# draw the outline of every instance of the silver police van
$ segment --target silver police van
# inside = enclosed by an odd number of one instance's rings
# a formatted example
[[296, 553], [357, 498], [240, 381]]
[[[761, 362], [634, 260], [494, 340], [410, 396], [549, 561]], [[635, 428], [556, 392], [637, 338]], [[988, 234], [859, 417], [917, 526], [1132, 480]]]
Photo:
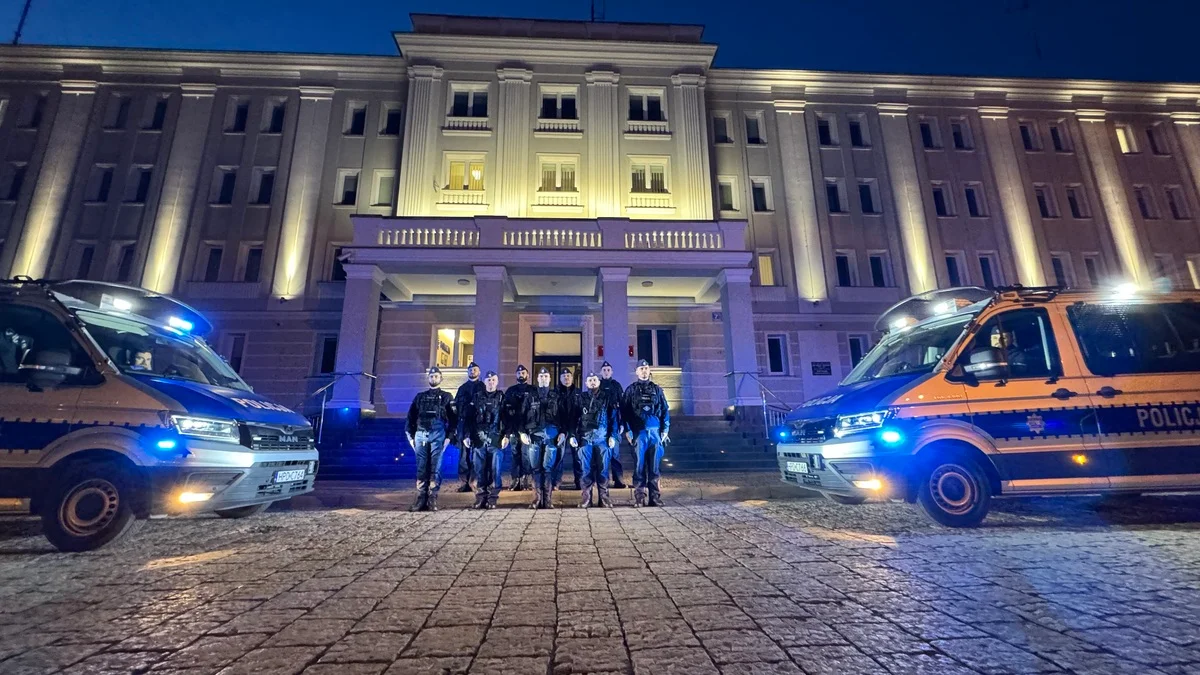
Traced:
[[873, 497], [917, 502], [931, 519], [946, 526], [975, 526], [984, 519], [993, 496], [1049, 495], [1200, 490], [1200, 292], [1150, 292], [1124, 286], [1112, 290], [1066, 291], [1053, 288], [1008, 289], [998, 292], [967, 288], [934, 291], [903, 301], [884, 314], [876, 328], [887, 333], [834, 390], [801, 405], [776, 432], [778, 459], [783, 481], [817, 490], [839, 503], [856, 504]]
[[30, 499], [30, 510], [42, 518], [45, 536], [62, 551], [81, 551], [100, 547], [122, 536], [150, 515], [213, 512], [228, 519], [260, 514], [270, 503], [312, 490], [319, 461], [310, 424], [299, 414], [257, 395], [202, 339], [212, 326], [197, 311], [169, 297], [132, 287], [85, 281], [42, 282], [22, 279], [0, 283], [0, 497]]

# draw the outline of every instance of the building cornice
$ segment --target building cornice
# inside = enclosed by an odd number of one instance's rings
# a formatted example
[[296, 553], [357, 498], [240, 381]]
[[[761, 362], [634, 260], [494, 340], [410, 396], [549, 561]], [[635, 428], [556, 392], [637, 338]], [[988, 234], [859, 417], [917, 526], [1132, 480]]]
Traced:
[[704, 71], [710, 68], [717, 49], [715, 44], [655, 43], [620, 41], [597, 41], [566, 39], [472, 36], [432, 34], [395, 33], [395, 41], [403, 56], [410, 61], [434, 62], [444, 65], [449, 62], [477, 61], [494, 62], [499, 57], [508, 62], [561, 65], [689, 68]]

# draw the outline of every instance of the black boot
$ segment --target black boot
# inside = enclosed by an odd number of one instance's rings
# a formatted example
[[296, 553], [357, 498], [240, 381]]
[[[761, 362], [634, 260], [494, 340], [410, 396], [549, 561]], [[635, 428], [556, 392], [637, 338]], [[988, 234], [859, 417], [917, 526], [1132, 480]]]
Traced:
[[460, 484], [457, 490], [458, 493], [466, 493], [474, 491], [469, 482], [464, 482]]
[[548, 509], [555, 509], [552, 498], [554, 490], [553, 485], [543, 490], [542, 495], [542, 501], [541, 508]]
[[418, 493], [418, 496], [410, 506], [408, 510], [411, 512], [418, 512], [427, 510], [427, 496], [423, 493]]
[[487, 508], [488, 500], [486, 495], [477, 495], [473, 508], [476, 509], [483, 509]]
[[530, 509], [536, 509], [540, 508], [541, 504], [541, 491], [534, 487], [533, 491], [532, 500], [529, 506]]
[[428, 511], [435, 512], [438, 510], [437, 501], [437, 494], [430, 494], [426, 502]]
[[618, 478], [613, 481], [611, 488], [620, 489], [624, 489], [628, 487], [625, 483]]

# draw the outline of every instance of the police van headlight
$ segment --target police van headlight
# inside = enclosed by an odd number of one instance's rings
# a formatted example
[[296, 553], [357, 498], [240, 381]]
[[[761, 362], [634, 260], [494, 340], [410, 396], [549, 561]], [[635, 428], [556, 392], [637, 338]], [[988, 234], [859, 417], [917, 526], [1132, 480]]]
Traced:
[[214, 441], [240, 443], [240, 434], [238, 423], [233, 420], [186, 416], [172, 416], [172, 422], [180, 435]]
[[880, 428], [893, 414], [891, 410], [881, 410], [877, 411], [838, 416], [835, 424], [834, 435], [839, 438], [849, 434]]

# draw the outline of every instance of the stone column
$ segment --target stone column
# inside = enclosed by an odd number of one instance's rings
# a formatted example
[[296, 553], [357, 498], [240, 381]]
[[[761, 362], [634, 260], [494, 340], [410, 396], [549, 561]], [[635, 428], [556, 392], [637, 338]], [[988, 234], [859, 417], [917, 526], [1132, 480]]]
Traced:
[[496, 193], [494, 200], [496, 207], [495, 214], [516, 218], [525, 216], [529, 206], [528, 151], [530, 134], [530, 98], [532, 71], [518, 68], [502, 68], [497, 71], [499, 86], [498, 106], [496, 130], [497, 138], [497, 157], [493, 174]]
[[[333, 89], [326, 87], [301, 87], [300, 102], [289, 170], [272, 290], [273, 297], [291, 299], [302, 295], [305, 291], [324, 165], [326, 144], [330, 134]], [[278, 303], [269, 303], [273, 307], [283, 307]]]
[[60, 101], [50, 131], [25, 224], [20, 233], [10, 276], [23, 275], [38, 278], [44, 276], [51, 257], [51, 251], [58, 234], [86, 132], [94, 102], [97, 84], [93, 81], [62, 81]]
[[397, 216], [422, 216], [429, 215], [432, 205], [431, 197], [434, 185], [440, 186], [441, 177], [432, 174], [433, 154], [436, 147], [435, 135], [444, 116], [441, 97], [443, 69], [437, 66], [420, 65], [408, 67], [408, 97], [403, 141], [404, 151], [401, 158], [400, 185]]
[[1022, 174], [1008, 116], [1009, 108], [994, 106], [983, 106], [978, 109], [981, 116], [988, 158], [995, 177], [1003, 217], [1013, 249], [1012, 253], [1020, 284], [1027, 286], [1046, 286], [1046, 281], [1026, 191], [1026, 182]]
[[748, 268], [728, 268], [721, 271], [717, 279], [721, 289], [721, 300], [727, 371], [734, 374], [728, 377], [729, 399], [733, 406], [761, 406], [761, 396], [758, 385], [752, 376], [758, 375], [758, 369], [752, 306], [751, 280], [752, 270]]
[[479, 363], [484, 371], [491, 370], [501, 372], [500, 363], [503, 328], [503, 311], [506, 268], [502, 266], [475, 266], [476, 292], [474, 319], [475, 341], [474, 360]]
[[384, 274], [376, 265], [348, 264], [344, 265], [346, 273], [345, 291], [336, 357], [336, 382], [326, 408], [347, 408], [361, 412], [375, 410], [371, 399], [372, 381], [362, 373], [374, 374], [377, 336], [380, 310], [380, 296]]
[[632, 372], [631, 363], [628, 353], [630, 342], [627, 289], [631, 269], [602, 267], [600, 271], [602, 298], [602, 337], [604, 348], [604, 357], [612, 366], [615, 378], [628, 385]]
[[203, 153], [214, 105], [215, 84], [181, 84], [182, 97], [172, 139], [142, 279], [142, 287], [167, 295], [174, 291], [190, 216], [195, 200]]
[[774, 103], [783, 168], [783, 190], [792, 249], [793, 270], [798, 297], [803, 308], [810, 309], [810, 303], [827, 300], [828, 294], [824, 263], [824, 252], [820, 237], [815, 186], [810, 154], [803, 100], [776, 100]]
[[1194, 194], [1200, 195], [1200, 112], [1187, 111], [1171, 113], [1171, 118], [1180, 141], [1180, 149], [1194, 188]]
[[683, 207], [683, 217], [692, 220], [708, 221], [713, 219], [712, 180], [709, 167], [709, 150], [707, 117], [704, 98], [705, 76], [684, 73], [671, 76], [675, 97], [675, 109], [671, 125], [677, 135], [679, 166], [675, 173], [681, 180], [675, 184], [676, 203]]
[[618, 97], [619, 74], [609, 71], [597, 70], [586, 72], [585, 77], [587, 85], [587, 117], [584, 123], [588, 146], [588, 172], [583, 179], [588, 187], [588, 209], [590, 218], [621, 217], [625, 190], [623, 180], [624, 163], [620, 155], [620, 127], [625, 119]]
[[1147, 286], [1153, 281], [1153, 272], [1147, 265], [1146, 260], [1113, 146], [1114, 133], [1107, 123], [1104, 110], [1077, 110], [1076, 115], [1079, 120], [1088, 162], [1095, 178], [1100, 200], [1113, 238], [1124, 276], [1140, 286]]
[[908, 105], [901, 103], [878, 103], [878, 108], [890, 183], [897, 210], [897, 218], [904, 247], [905, 263], [911, 293], [915, 295], [938, 287], [924, 204], [924, 190], [918, 170], [908, 115]]

